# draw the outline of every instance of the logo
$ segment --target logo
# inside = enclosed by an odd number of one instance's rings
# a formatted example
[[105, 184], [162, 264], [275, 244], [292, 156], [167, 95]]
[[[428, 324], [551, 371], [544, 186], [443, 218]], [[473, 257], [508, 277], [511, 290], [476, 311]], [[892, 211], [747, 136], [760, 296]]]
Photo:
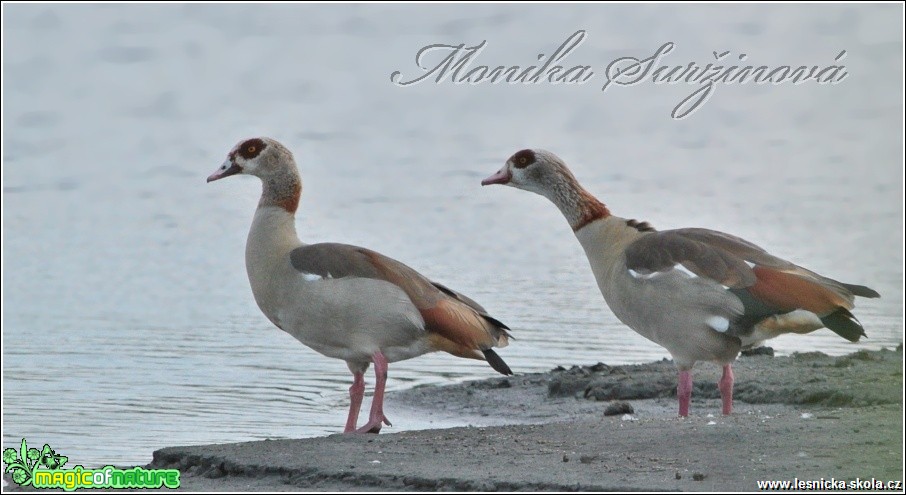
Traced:
[[4, 473], [10, 473], [14, 482], [22, 487], [31, 486], [35, 488], [63, 489], [69, 491], [88, 488], [107, 488], [120, 489], [141, 488], [158, 489], [164, 487], [174, 489], [180, 486], [180, 472], [176, 469], [148, 469], [137, 467], [123, 470], [109, 465], [99, 469], [86, 469], [80, 465], [70, 468], [63, 468], [70, 458], [58, 454], [46, 443], [41, 450], [27, 447], [24, 437], [19, 451], [9, 448], [3, 450], [2, 456], [5, 466]]

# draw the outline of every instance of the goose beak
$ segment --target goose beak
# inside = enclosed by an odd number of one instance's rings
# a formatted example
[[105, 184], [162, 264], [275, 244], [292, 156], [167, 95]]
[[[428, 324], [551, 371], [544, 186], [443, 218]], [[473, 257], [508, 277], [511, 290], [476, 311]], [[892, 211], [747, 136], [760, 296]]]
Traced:
[[206, 179], [208, 183], [233, 175], [240, 173], [243, 170], [239, 166], [233, 163], [228, 159], [213, 173]]
[[483, 186], [495, 184], [506, 184], [510, 182], [512, 176], [507, 166], [505, 166], [497, 172], [481, 181], [481, 185]]

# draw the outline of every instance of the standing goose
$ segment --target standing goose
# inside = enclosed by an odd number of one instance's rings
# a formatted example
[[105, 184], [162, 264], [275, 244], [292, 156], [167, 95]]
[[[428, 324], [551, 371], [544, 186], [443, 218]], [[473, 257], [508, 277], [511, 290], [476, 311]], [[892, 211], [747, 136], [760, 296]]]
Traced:
[[567, 219], [584, 250], [604, 299], [618, 319], [644, 337], [666, 348], [673, 358], [679, 371], [677, 392], [680, 416], [688, 416], [692, 387], [691, 370], [696, 361], [712, 361], [724, 366], [719, 385], [724, 415], [732, 412], [733, 374], [731, 364], [740, 350], [785, 333], [803, 334], [824, 327], [855, 343], [865, 332], [850, 310], [854, 308], [854, 296], [875, 298], [880, 295], [870, 288], [837, 282], [770, 254], [746, 240], [720, 232], [698, 228], [657, 231], [647, 223], [616, 217], [598, 200], [581, 186], [562, 160], [548, 151], [527, 149], [515, 153], [498, 172], [482, 181], [482, 185], [502, 184], [537, 193], [551, 200]]
[[[246, 267], [254, 297], [260, 309], [273, 324], [321, 354], [346, 361], [354, 379], [349, 391], [351, 401], [345, 432], [378, 433], [383, 424], [391, 425], [383, 412], [383, 400], [388, 364], [436, 351], [444, 351], [459, 357], [485, 360], [498, 372], [508, 375], [513, 373], [492, 348], [508, 345], [507, 326], [487, 314], [484, 308], [471, 299], [427, 278], [402, 263], [365, 248], [335, 243], [304, 244], [298, 238], [294, 222], [303, 184], [291, 152], [277, 141], [265, 137], [244, 140], [232, 149], [224, 162], [206, 181], [211, 182], [236, 174], [250, 174], [262, 180], [263, 190], [249, 233], [246, 249]], [[364, 374], [370, 363], [374, 363], [376, 382], [369, 420], [363, 427], [355, 429], [364, 393]]]

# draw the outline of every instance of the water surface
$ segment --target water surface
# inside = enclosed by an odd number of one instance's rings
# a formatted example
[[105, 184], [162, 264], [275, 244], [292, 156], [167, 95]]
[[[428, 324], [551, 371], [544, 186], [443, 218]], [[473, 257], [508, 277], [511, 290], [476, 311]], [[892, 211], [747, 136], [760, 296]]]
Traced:
[[[3, 446], [44, 442], [83, 465], [147, 463], [154, 449], [174, 445], [322, 435], [342, 429], [350, 377], [344, 362], [323, 358], [270, 325], [255, 306], [244, 271], [244, 241], [261, 186], [246, 176], [206, 185], [204, 180], [238, 140], [255, 135], [272, 135], [295, 151], [306, 184], [297, 224], [305, 242], [334, 241], [363, 245], [391, 256], [476, 299], [512, 328], [517, 340], [499, 353], [519, 374], [579, 363], [635, 363], [664, 358], [667, 352], [622, 326], [604, 305], [579, 244], [557, 210], [539, 196], [503, 187], [481, 188], [478, 183], [521, 147], [544, 147], [564, 156], [582, 182], [618, 215], [648, 220], [661, 229], [702, 226], [734, 233], [830, 277], [871, 286], [884, 295], [857, 308], [869, 338], [852, 345], [828, 331], [772, 342], [778, 353], [815, 350], [832, 354], [896, 346], [903, 341], [902, 28], [897, 6], [619, 5], [576, 6], [426, 5], [32, 5], [4, 5], [3, 282]], [[708, 62], [716, 49], [747, 53], [753, 64], [828, 64], [844, 48], [850, 78], [840, 85], [722, 86], [700, 112], [683, 121], [670, 119], [670, 109], [695, 88], [647, 83], [600, 92], [598, 85], [419, 84], [400, 89], [389, 82], [393, 70], [416, 76], [415, 52], [429, 43], [473, 44], [489, 40], [480, 63], [530, 65], [580, 28], [588, 31], [587, 41], [569, 59], [599, 70], [619, 55], [648, 56], [665, 41], [676, 42], [671, 63]], [[486, 364], [435, 354], [392, 365], [390, 389], [495, 377]], [[425, 424], [389, 413], [397, 430]]]

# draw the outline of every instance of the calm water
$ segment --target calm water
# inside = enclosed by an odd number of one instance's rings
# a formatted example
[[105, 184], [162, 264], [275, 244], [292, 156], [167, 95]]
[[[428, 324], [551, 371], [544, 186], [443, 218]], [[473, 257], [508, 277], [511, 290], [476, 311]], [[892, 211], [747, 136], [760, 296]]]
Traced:
[[[342, 428], [350, 376], [343, 362], [323, 358], [270, 325], [254, 305], [243, 265], [244, 241], [260, 188], [256, 180], [241, 178], [206, 185], [204, 180], [239, 139], [261, 134], [278, 138], [296, 152], [306, 185], [297, 225], [304, 240], [350, 242], [383, 251], [480, 301], [512, 328], [518, 340], [500, 353], [516, 372], [533, 372], [576, 363], [633, 363], [663, 358], [667, 353], [618, 323], [603, 303], [580, 246], [555, 208], [538, 196], [506, 188], [478, 186], [515, 150], [543, 146], [563, 156], [586, 185], [620, 215], [650, 220], [659, 229], [701, 225], [734, 233], [830, 277], [872, 286], [884, 295], [857, 308], [870, 337], [855, 346], [826, 331], [772, 343], [780, 353], [815, 350], [833, 354], [897, 345], [903, 341], [902, 30], [901, 6], [552, 6], [78, 5], [4, 5], [3, 204], [3, 447], [27, 438], [85, 464], [149, 462], [152, 450], [171, 445], [322, 435]], [[669, 111], [696, 87], [647, 83], [600, 92], [605, 65], [619, 56], [647, 57], [668, 40], [677, 44], [665, 63], [713, 62], [712, 50], [746, 54], [753, 65], [829, 65], [844, 48], [849, 78], [837, 86], [805, 84], [723, 86], [691, 119], [671, 120]], [[429, 43], [474, 44], [489, 40], [476, 64], [529, 66], [580, 28], [589, 34], [565, 65], [591, 64], [598, 75], [588, 85], [420, 84], [402, 88], [390, 84], [391, 71], [416, 78], [415, 51]], [[488, 366], [437, 354], [392, 365], [390, 389], [496, 376]], [[425, 423], [388, 412], [397, 430]]]

